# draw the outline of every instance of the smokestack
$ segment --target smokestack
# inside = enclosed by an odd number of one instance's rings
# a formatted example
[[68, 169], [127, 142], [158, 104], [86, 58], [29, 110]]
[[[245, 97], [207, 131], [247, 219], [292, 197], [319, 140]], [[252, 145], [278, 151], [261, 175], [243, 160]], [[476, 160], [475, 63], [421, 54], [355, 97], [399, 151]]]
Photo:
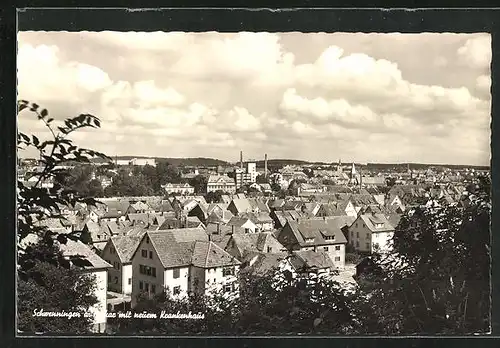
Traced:
[[243, 153], [244, 152], [240, 151], [240, 169], [243, 169]]
[[267, 154], [265, 154], [265, 164], [264, 162], [265, 166], [265, 175], [267, 178], [268, 169]]

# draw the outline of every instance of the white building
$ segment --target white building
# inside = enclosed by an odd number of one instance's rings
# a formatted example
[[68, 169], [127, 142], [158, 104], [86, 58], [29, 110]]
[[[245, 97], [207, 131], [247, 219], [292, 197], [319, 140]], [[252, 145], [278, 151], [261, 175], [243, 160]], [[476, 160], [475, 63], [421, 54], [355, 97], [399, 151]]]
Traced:
[[128, 236], [114, 236], [109, 239], [102, 251], [101, 255], [104, 260], [114, 267], [108, 270], [108, 290], [126, 295], [130, 295], [132, 292], [132, 279], [133, 275], [132, 268], [132, 256], [137, 248], [142, 238], [143, 233], [138, 235]]
[[256, 167], [256, 163], [254, 162], [248, 162], [246, 166], [246, 168], [239, 168], [235, 169], [235, 177], [236, 187], [239, 188], [245, 185], [249, 185], [255, 183], [258, 173]]
[[176, 194], [187, 195], [194, 194], [195, 190], [194, 187], [186, 183], [182, 184], [167, 183], [167, 184], [161, 186], [165, 191], [168, 194]]
[[61, 250], [64, 256], [67, 257], [79, 255], [91, 263], [91, 265], [82, 269], [82, 271], [96, 277], [96, 287], [95, 294], [98, 300], [98, 303], [88, 310], [93, 314], [94, 318], [93, 322], [92, 331], [101, 333], [105, 332], [107, 320], [106, 316], [107, 306], [107, 291], [108, 269], [113, 267], [96, 254], [86, 245], [80, 241], [76, 242], [68, 239], [67, 244], [61, 244]]
[[345, 265], [345, 245], [348, 243], [342, 231], [347, 225], [346, 221], [349, 221], [350, 217], [339, 216], [328, 218], [317, 218], [301, 219], [297, 221], [288, 220], [278, 236], [277, 240], [289, 250], [325, 252], [329, 255], [336, 268], [343, 269]]
[[132, 258], [133, 277], [132, 286], [132, 307], [136, 304], [137, 296], [141, 293], [146, 293], [150, 296], [166, 291], [174, 298], [182, 298], [193, 292], [200, 292], [207, 293], [214, 289], [221, 289], [229, 293], [237, 290], [236, 277], [240, 262], [209, 240], [205, 230], [200, 228], [184, 228], [167, 230], [149, 231], [142, 237], [141, 241]]
[[348, 229], [349, 244], [359, 251], [368, 253], [379, 252], [388, 252], [391, 248], [391, 241], [394, 234], [394, 228], [384, 214], [374, 213], [360, 215]]
[[153, 158], [133, 158], [129, 163], [134, 166], [142, 166], [149, 165], [155, 167], [156, 165], [156, 160]]
[[209, 192], [222, 191], [228, 193], [235, 193], [236, 191], [236, 184], [234, 179], [227, 177], [229, 176], [210, 175], [207, 184], [207, 193]]

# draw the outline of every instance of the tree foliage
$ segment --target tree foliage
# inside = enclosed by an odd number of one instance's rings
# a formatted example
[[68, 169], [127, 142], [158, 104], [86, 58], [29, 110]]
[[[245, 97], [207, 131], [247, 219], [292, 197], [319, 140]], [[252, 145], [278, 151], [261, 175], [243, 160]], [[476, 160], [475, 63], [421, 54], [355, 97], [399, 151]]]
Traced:
[[[88, 163], [95, 158], [110, 160], [107, 156], [99, 152], [75, 146], [69, 137], [74, 131], [85, 128], [100, 128], [100, 120], [95, 116], [84, 114], [68, 119], [58, 126], [53, 118], [49, 117], [48, 111], [35, 104], [21, 99], [18, 103], [18, 112], [30, 112], [45, 125], [51, 135], [48, 140], [42, 140], [34, 135], [28, 135], [22, 132], [18, 133], [18, 149], [34, 148], [39, 153], [41, 169], [35, 173], [37, 180], [33, 186], [24, 185], [22, 181], [18, 181], [17, 196], [18, 226], [17, 235], [19, 294], [18, 305], [21, 329], [29, 331], [45, 329], [43, 331], [68, 332], [68, 321], [28, 319], [33, 312], [34, 300], [37, 307], [46, 310], [53, 308], [64, 308], [77, 305], [87, 308], [96, 302], [90, 294], [91, 283], [81, 278], [71, 266], [88, 266], [89, 262], [77, 256], [69, 260], [59, 252], [59, 245], [66, 243], [68, 239], [79, 240], [82, 234], [77, 231], [66, 233], [56, 232], [45, 226], [42, 222], [47, 219], [58, 219], [65, 224], [66, 219], [61, 212], [61, 206], [73, 206], [77, 203], [92, 205], [96, 203], [95, 199], [83, 196], [73, 187], [69, 187], [55, 179], [53, 187], [42, 186], [43, 182], [64, 175], [65, 170], [59, 167], [69, 162]], [[84, 320], [74, 326], [76, 331], [83, 327], [88, 323]], [[27, 236], [34, 236], [36, 243], [28, 243]], [[46, 322], [47, 327], [41, 328], [42, 321]]]
[[208, 178], [202, 175], [198, 175], [193, 178], [189, 180], [189, 184], [194, 187], [194, 190], [196, 194], [200, 194], [205, 193], [207, 188]]
[[[67, 269], [45, 262], [36, 261], [34, 266], [27, 271], [27, 277], [20, 279], [17, 287], [18, 303], [18, 329], [22, 332], [29, 332], [72, 333], [70, 334], [88, 333], [92, 322], [92, 318], [83, 316], [69, 319], [64, 317], [44, 317], [34, 316], [34, 311], [55, 312], [77, 312], [81, 314], [98, 302], [94, 293], [96, 284], [95, 278], [89, 274], [81, 273], [76, 268]], [[60, 254], [56, 247], [49, 253]]]
[[489, 233], [491, 205], [489, 195], [489, 179], [484, 178], [476, 188], [476, 192], [468, 192], [471, 205], [464, 209], [456, 205], [437, 205], [418, 208], [407, 213], [401, 220], [396, 230], [393, 240], [393, 252], [376, 258], [377, 265], [383, 272], [381, 276], [366, 284], [364, 290], [372, 295], [371, 299], [380, 321], [384, 323], [384, 334], [470, 334], [476, 332], [485, 332], [489, 330], [490, 309], [490, 237]]

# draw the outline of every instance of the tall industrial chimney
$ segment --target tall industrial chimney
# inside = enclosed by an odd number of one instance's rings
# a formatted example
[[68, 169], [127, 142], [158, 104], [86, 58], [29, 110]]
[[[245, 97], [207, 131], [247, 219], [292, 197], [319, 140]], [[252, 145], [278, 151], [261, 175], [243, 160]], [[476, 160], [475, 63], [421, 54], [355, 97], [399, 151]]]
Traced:
[[268, 164], [267, 159], [268, 161], [267, 154], [265, 154], [265, 164], [264, 162], [265, 167], [265, 171], [264, 173], [267, 178], [268, 170]]
[[243, 169], [243, 153], [244, 152], [240, 151], [240, 169]]

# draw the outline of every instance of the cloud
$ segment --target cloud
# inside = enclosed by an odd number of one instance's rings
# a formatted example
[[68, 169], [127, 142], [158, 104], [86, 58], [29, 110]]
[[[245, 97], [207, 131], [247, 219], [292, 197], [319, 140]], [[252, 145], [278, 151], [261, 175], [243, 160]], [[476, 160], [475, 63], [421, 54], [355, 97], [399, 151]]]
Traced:
[[464, 45], [459, 48], [457, 52], [459, 57], [464, 64], [468, 64], [474, 67], [481, 68], [489, 68], [491, 61], [491, 35], [481, 35], [481, 36], [468, 39], [465, 41]]
[[[491, 57], [490, 38], [486, 35], [406, 35], [238, 33], [234, 34], [206, 33], [151, 33], [84, 32], [80, 33], [23, 33], [19, 34], [18, 73], [19, 96], [36, 102], [45, 107], [59, 120], [83, 112], [93, 113], [102, 119], [102, 130], [80, 132], [76, 137], [81, 145], [112, 154], [163, 156], [207, 156], [236, 161], [240, 149], [249, 157], [261, 158], [265, 152], [272, 158], [284, 157], [336, 161], [340, 158], [369, 162], [394, 161], [485, 163], [489, 162], [490, 108], [491, 103], [489, 69]], [[28, 130], [40, 129], [36, 119], [21, 116], [19, 126]]]

